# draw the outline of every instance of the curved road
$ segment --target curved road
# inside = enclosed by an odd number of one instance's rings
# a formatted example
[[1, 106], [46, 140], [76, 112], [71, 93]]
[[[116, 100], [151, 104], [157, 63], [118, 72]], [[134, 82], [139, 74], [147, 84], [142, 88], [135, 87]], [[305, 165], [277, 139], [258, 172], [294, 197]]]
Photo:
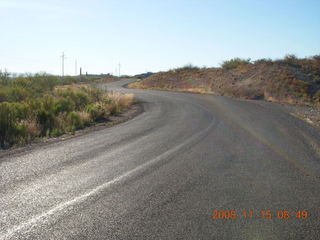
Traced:
[[[141, 90], [132, 90], [121, 88], [127, 81], [108, 84], [109, 89], [135, 93], [143, 104], [145, 111], [130, 121], [99, 131], [43, 146], [39, 146], [29, 151], [0, 158], [0, 239], [260, 239], [320, 239], [320, 134], [318, 130], [284, 112], [275, 104], [265, 102], [239, 100], [207, 95]], [[237, 211], [236, 219], [212, 219], [214, 210]], [[296, 213], [305, 209], [309, 215], [306, 219]], [[290, 218], [286, 219], [284, 211], [289, 211]]]

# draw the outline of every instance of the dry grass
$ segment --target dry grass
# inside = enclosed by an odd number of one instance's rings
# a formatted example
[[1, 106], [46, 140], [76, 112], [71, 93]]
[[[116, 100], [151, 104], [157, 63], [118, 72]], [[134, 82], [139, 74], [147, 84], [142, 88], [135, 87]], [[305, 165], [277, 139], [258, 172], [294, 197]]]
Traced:
[[208, 88], [188, 88], [183, 90], [185, 92], [197, 93], [202, 94], [208, 94], [213, 92]]
[[131, 83], [127, 86], [130, 88], [135, 89], [141, 89], [148, 88], [141, 82], [143, 81], [138, 81], [136, 82]]
[[119, 100], [119, 101], [120, 106], [124, 106], [122, 107], [127, 108], [132, 105], [135, 101], [134, 95], [132, 94], [125, 94], [121, 96]]
[[29, 139], [33, 139], [39, 135], [41, 131], [40, 132], [40, 127], [37, 121], [34, 117], [29, 117], [29, 118], [20, 122], [20, 125], [22, 125], [26, 127], [26, 134], [28, 135], [27, 138]]
[[80, 112], [78, 112], [79, 117], [81, 122], [82, 122], [86, 125], [90, 123], [91, 121], [90, 114], [88, 112], [82, 111]]
[[109, 95], [108, 96], [115, 104], [120, 106], [120, 108], [122, 108], [126, 109], [131, 106], [131, 105], [135, 103], [135, 99], [133, 94], [129, 93], [124, 93], [126, 94], [115, 92], [111, 92], [107, 94]]
[[55, 90], [63, 89], [61, 90], [67, 89], [76, 90], [80, 88], [81, 87], [88, 88], [90, 87], [89, 84], [83, 84], [77, 83], [79, 84], [73, 83], [75, 84], [64, 85], [60, 85], [55, 87]]

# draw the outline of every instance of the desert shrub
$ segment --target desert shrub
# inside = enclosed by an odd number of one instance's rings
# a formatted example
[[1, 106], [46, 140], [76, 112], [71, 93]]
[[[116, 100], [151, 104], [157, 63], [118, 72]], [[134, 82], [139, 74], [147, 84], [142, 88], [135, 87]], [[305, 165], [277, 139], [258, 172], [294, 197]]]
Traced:
[[91, 90], [87, 90], [87, 88], [81, 88], [79, 89], [60, 89], [56, 91], [56, 95], [65, 98], [70, 99], [74, 104], [75, 109], [78, 111], [79, 111], [84, 108], [84, 107], [90, 103], [95, 102], [96, 99], [101, 99], [102, 97], [101, 96], [97, 97], [97, 95], [93, 96], [91, 96]]
[[22, 122], [21, 122], [15, 125], [15, 132], [13, 137], [13, 141], [9, 144], [20, 143], [27, 143], [28, 141], [29, 136], [27, 128], [27, 125]]
[[54, 126], [51, 130], [50, 132], [50, 136], [54, 136], [55, 137], [63, 134], [68, 131], [68, 127], [69, 123], [67, 120], [69, 112], [63, 112], [62, 113], [58, 113], [55, 117], [54, 122]]
[[0, 84], [3, 85], [8, 85], [10, 78], [9, 80], [9, 75], [10, 75], [6, 70], [4, 71], [0, 70]]
[[99, 102], [103, 101], [104, 97], [105, 97], [104, 95], [104, 91], [100, 89], [96, 88], [85, 88], [82, 90], [86, 91], [86, 93], [90, 96], [91, 100], [91, 101], [95, 102]]
[[74, 131], [84, 126], [84, 124], [81, 120], [79, 113], [75, 112], [70, 112], [67, 117], [68, 125], [69, 130]]
[[114, 115], [120, 113], [122, 110], [127, 108], [135, 102], [133, 94], [123, 94], [115, 92], [112, 92], [108, 94], [109, 102], [106, 107], [110, 115]]
[[41, 136], [48, 136], [50, 135], [50, 131], [54, 128], [55, 118], [55, 103], [53, 97], [48, 95], [37, 101], [38, 105], [34, 110], [35, 105], [34, 102], [32, 107], [38, 123], [40, 124], [41, 132]]
[[87, 126], [90, 125], [90, 124], [92, 121], [89, 113], [84, 111], [80, 111], [82, 112], [78, 112], [79, 118], [80, 116], [80, 121], [82, 122], [83, 126]]
[[44, 73], [45, 74], [27, 75], [26, 77], [22, 77], [22, 76], [12, 79], [11, 84], [12, 87], [19, 87], [27, 89], [32, 97], [40, 97], [43, 93], [52, 91], [55, 86], [58, 85], [59, 81], [59, 77], [49, 75]]
[[65, 88], [67, 89], [57, 89], [55, 93], [56, 96], [66, 98], [73, 96], [74, 94], [73, 90], [69, 88]]
[[104, 97], [102, 102], [106, 105], [108, 104], [112, 104], [113, 100], [110, 96], [111, 95], [108, 95]]
[[72, 100], [73, 100], [77, 110], [81, 110], [82, 109], [91, 102], [90, 97], [88, 94], [82, 91], [78, 91], [74, 92], [73, 98]]
[[320, 63], [320, 55], [315, 55], [310, 59], [316, 60], [314, 61], [319, 61]]
[[11, 83], [12, 86], [17, 87], [21, 87], [26, 88], [30, 87], [35, 84], [32, 84], [32, 78], [18, 77], [14, 79], [13, 79]]
[[22, 87], [17, 86], [10, 88], [9, 94], [7, 98], [8, 101], [13, 102], [19, 102], [24, 101], [30, 97], [30, 94], [28, 90]]
[[114, 103], [112, 104], [106, 105], [106, 108], [110, 115], [116, 115], [121, 112], [121, 108], [119, 104], [118, 103]]
[[16, 86], [11, 87], [7, 86], [1, 86], [0, 89], [0, 102], [19, 102], [24, 101], [30, 97], [30, 92], [26, 89], [22, 87]]
[[286, 61], [290, 61], [294, 60], [294, 61], [298, 60], [297, 56], [294, 54], [287, 54], [286, 56], [285, 54], [284, 60]]
[[27, 136], [26, 142], [27, 142], [39, 136], [41, 132], [40, 131], [40, 127], [35, 117], [31, 116], [28, 117], [20, 122], [20, 124], [24, 125], [26, 128], [26, 134], [27, 132], [26, 138]]
[[182, 67], [174, 69], [176, 71], [191, 70], [200, 70], [200, 68], [191, 64], [187, 64]]
[[283, 62], [284, 61], [286, 63], [290, 65], [297, 65], [298, 61], [298, 57], [297, 59], [296, 55], [292, 54], [287, 54], [284, 58]]
[[0, 90], [0, 102], [6, 102], [4, 101], [8, 102], [9, 100], [10, 93], [10, 89], [8, 87], [4, 86], [2, 87], [1, 85]]
[[22, 118], [24, 115], [24, 108], [17, 103], [8, 103], [4, 102], [6, 103], [0, 103], [0, 147], [3, 148], [7, 145], [11, 145], [15, 142], [20, 142], [21, 138], [25, 135], [26, 130], [24, 126], [25, 125], [19, 125], [18, 123]]
[[28, 100], [26, 103], [28, 107], [28, 115], [31, 116], [36, 116], [39, 111], [42, 107], [42, 103], [41, 99], [34, 99], [32, 100]]
[[55, 120], [55, 116], [53, 112], [48, 111], [43, 108], [37, 113], [37, 120], [41, 127], [41, 136], [47, 136], [51, 133], [50, 132], [54, 127]]
[[273, 63], [272, 59], [268, 58], [261, 58], [263, 59], [259, 59], [255, 61], [254, 60], [254, 64], [272, 64]]
[[51, 138], [52, 137], [56, 137], [60, 136], [65, 133], [66, 129], [58, 128], [53, 128], [50, 133]]
[[239, 58], [235, 58], [227, 61], [224, 61], [221, 65], [222, 68], [228, 70], [234, 69], [242, 65], [246, 65], [251, 63], [250, 61], [252, 60], [248, 59], [243, 59]]
[[106, 108], [100, 103], [95, 103], [91, 104], [90, 103], [87, 107], [86, 105], [86, 111], [90, 116], [90, 118], [94, 121], [103, 119], [106, 115]]
[[134, 100], [134, 95], [132, 94], [122, 94], [119, 99], [119, 104], [121, 108], [127, 108], [134, 103], [135, 99]]
[[5, 147], [6, 144], [9, 140], [10, 142], [10, 137], [13, 135], [14, 131], [15, 115], [10, 106], [8, 103], [0, 103], [0, 144], [1, 148]]
[[54, 110], [55, 114], [66, 112], [70, 112], [74, 110], [75, 108], [75, 103], [69, 98], [60, 98], [56, 100], [54, 104]]

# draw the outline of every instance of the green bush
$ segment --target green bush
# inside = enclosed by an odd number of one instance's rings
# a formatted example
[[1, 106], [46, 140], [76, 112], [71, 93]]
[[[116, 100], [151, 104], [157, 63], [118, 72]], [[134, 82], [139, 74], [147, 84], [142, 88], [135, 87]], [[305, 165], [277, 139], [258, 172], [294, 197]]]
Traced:
[[261, 58], [263, 59], [259, 59], [255, 61], [254, 60], [254, 64], [272, 64], [273, 63], [272, 59], [268, 58]]
[[112, 115], [116, 115], [121, 112], [121, 106], [120, 108], [119, 104], [116, 103], [108, 105], [108, 110], [111, 116]]
[[65, 133], [65, 129], [59, 128], [55, 128], [51, 130], [53, 131], [50, 132], [50, 136], [53, 137], [57, 137]]
[[295, 56], [297, 55], [291, 54], [287, 54], [284, 58], [284, 62], [286, 62], [288, 64], [292, 65], [296, 65], [298, 60], [299, 59]]
[[8, 99], [11, 102], [19, 102], [24, 101], [30, 97], [30, 94], [28, 90], [22, 87], [15, 86], [10, 89], [10, 91]]
[[224, 61], [221, 65], [221, 67], [227, 70], [228, 70], [234, 69], [241, 65], [244, 65], [251, 64], [251, 59], [243, 59], [239, 58], [235, 58], [227, 61]]
[[81, 110], [82, 109], [91, 102], [90, 99], [90, 97], [84, 92], [78, 91], [75, 95], [74, 101], [76, 106], [77, 106], [77, 110]]
[[191, 70], [200, 70], [200, 68], [191, 64], [186, 64], [188, 65], [185, 65], [182, 67], [174, 69], [176, 71]]
[[10, 107], [8, 103], [1, 103], [0, 106], [0, 144], [1, 148], [4, 148], [7, 142], [10, 141], [11, 136], [13, 135], [14, 129], [15, 117], [14, 113]]
[[4, 71], [0, 70], [0, 84], [3, 85], [7, 85], [9, 82], [9, 73], [6, 71], [2, 72]]
[[54, 109], [55, 114], [57, 114], [65, 112], [70, 112], [75, 110], [76, 106], [74, 102], [69, 98], [59, 98], [59, 99], [55, 101], [54, 106], [55, 104]]
[[37, 114], [37, 120], [41, 126], [41, 136], [47, 136], [49, 135], [51, 130], [53, 129], [55, 121], [55, 116], [53, 112], [47, 111], [46, 110], [42, 108]]
[[86, 111], [88, 112], [90, 116], [93, 121], [100, 120], [104, 118], [105, 118], [106, 112], [106, 110], [102, 104], [98, 103], [93, 103], [95, 104], [90, 104], [86, 107]]
[[69, 130], [74, 131], [84, 126], [84, 123], [81, 121], [80, 116], [77, 112], [70, 112], [68, 115], [67, 119], [69, 124]]
[[10, 89], [8, 87], [4, 86], [2, 87], [1, 85], [0, 90], [0, 103], [3, 102], [8, 102], [9, 100], [10, 93]]
[[23, 118], [24, 114], [24, 108], [17, 103], [0, 103], [0, 147], [3, 148], [7, 146], [7, 145], [11, 145], [15, 142], [20, 142], [20, 141], [26, 134], [25, 130], [26, 130], [24, 126], [18, 124], [21, 119]]
[[89, 96], [90, 97], [92, 102], [99, 102], [103, 101], [104, 97], [104, 93], [103, 90], [96, 88], [85, 88], [82, 90], [86, 91], [86, 92]]
[[91, 102], [90, 97], [88, 93], [84, 91], [85, 87], [81, 90], [62, 89], [61, 89], [56, 92], [57, 96], [60, 96], [68, 99], [74, 103], [74, 106], [76, 110], [80, 110], [84, 108], [85, 106]]

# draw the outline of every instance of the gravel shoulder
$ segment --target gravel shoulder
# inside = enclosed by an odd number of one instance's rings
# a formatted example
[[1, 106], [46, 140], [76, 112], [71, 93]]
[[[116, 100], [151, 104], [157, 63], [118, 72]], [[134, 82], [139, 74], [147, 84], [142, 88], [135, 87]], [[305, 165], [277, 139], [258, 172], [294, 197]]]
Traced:
[[288, 111], [294, 116], [303, 120], [319, 128], [320, 128], [320, 109], [312, 107], [306, 106], [297, 106], [285, 104], [281, 104], [283, 108], [284, 108]]

